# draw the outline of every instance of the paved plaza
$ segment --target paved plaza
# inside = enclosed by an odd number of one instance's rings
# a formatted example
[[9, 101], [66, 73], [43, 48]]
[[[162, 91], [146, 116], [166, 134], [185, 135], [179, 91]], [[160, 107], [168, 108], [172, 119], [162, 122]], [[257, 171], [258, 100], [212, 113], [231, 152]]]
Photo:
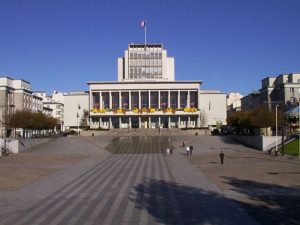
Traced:
[[[202, 136], [170, 137], [122, 137], [97, 136], [93, 137], [61, 137], [22, 153], [0, 158], [0, 225], [31, 225], [40, 224], [51, 225], [58, 224], [62, 225], [123, 224], [133, 225], [138, 224], [180, 224], [226, 225], [287, 224], [300, 224], [299, 212], [300, 192], [300, 163], [298, 159], [287, 156], [277, 157], [248, 148], [232, 141], [226, 137]], [[193, 156], [187, 156], [185, 149], [181, 145], [183, 140], [189, 145], [194, 145]], [[218, 155], [222, 149], [225, 154], [225, 165], [220, 165]], [[168, 146], [173, 149], [173, 156], [165, 156], [165, 150]]]

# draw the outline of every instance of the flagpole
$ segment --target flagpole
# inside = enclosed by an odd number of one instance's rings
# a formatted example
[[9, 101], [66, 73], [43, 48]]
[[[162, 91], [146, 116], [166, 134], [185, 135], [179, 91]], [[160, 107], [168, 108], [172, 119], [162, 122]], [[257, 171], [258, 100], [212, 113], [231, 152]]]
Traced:
[[146, 28], [147, 26], [145, 24], [144, 28], [145, 42], [145, 48], [146, 46], [147, 41], [146, 37], [147, 29]]

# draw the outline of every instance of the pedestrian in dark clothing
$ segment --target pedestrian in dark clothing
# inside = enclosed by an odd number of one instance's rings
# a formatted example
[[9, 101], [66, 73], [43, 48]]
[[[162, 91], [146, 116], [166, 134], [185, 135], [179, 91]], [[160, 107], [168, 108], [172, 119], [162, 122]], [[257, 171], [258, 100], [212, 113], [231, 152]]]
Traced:
[[219, 156], [220, 156], [221, 163], [223, 166], [224, 160], [225, 155], [222, 150], [220, 154]]
[[186, 143], [185, 145], [185, 141], [183, 141], [182, 146], [183, 147], [185, 147]]
[[192, 144], [189, 149], [190, 149], [189, 153], [192, 157], [193, 148]]

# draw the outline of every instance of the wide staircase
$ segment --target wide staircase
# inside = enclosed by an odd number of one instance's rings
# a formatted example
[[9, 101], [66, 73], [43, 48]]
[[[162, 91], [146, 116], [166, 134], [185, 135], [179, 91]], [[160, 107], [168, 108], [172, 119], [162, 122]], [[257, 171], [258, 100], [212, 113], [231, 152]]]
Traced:
[[177, 128], [156, 128], [154, 129], [112, 129], [107, 131], [97, 130], [82, 131], [81, 134], [83, 136], [182, 136], [201, 135], [210, 135], [210, 131], [204, 130], [202, 129], [184, 130]]

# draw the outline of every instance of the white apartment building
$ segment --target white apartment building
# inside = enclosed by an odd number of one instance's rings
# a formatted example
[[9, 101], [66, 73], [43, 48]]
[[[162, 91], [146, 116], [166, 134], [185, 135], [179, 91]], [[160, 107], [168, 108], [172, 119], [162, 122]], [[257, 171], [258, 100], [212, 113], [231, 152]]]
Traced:
[[243, 97], [244, 96], [239, 93], [229, 93], [227, 96], [227, 112], [230, 113], [237, 111], [240, 111], [241, 109], [241, 100]]
[[68, 93], [64, 93], [64, 101], [65, 102], [64, 107], [64, 129], [67, 130], [76, 129], [74, 130], [80, 129], [82, 128], [81, 123], [81, 121], [84, 117], [84, 111], [88, 112], [89, 108], [89, 93], [87, 92], [72, 92]]
[[[49, 113], [51, 113], [50, 116], [54, 117], [52, 118], [57, 118], [59, 123], [60, 128], [57, 129], [64, 130], [64, 93], [55, 91], [50, 95], [47, 95], [46, 92], [42, 91], [37, 91], [33, 93], [35, 95], [41, 98], [42, 98], [42, 102], [44, 109], [45, 107], [44, 111], [49, 115]], [[46, 110], [49, 109], [51, 110]]]
[[[179, 128], [187, 128], [214, 127], [219, 124], [226, 124], [226, 94], [218, 92], [200, 92], [200, 87], [203, 81], [175, 81], [174, 58], [167, 56], [167, 51], [163, 48], [162, 44], [130, 44], [125, 52], [125, 56], [118, 59], [118, 81], [105, 82], [97, 81], [90, 81], [86, 83], [89, 85], [89, 96], [90, 126], [93, 129], [134, 128], [170, 128], [174, 127]], [[204, 122], [204, 111], [206, 120]]]

